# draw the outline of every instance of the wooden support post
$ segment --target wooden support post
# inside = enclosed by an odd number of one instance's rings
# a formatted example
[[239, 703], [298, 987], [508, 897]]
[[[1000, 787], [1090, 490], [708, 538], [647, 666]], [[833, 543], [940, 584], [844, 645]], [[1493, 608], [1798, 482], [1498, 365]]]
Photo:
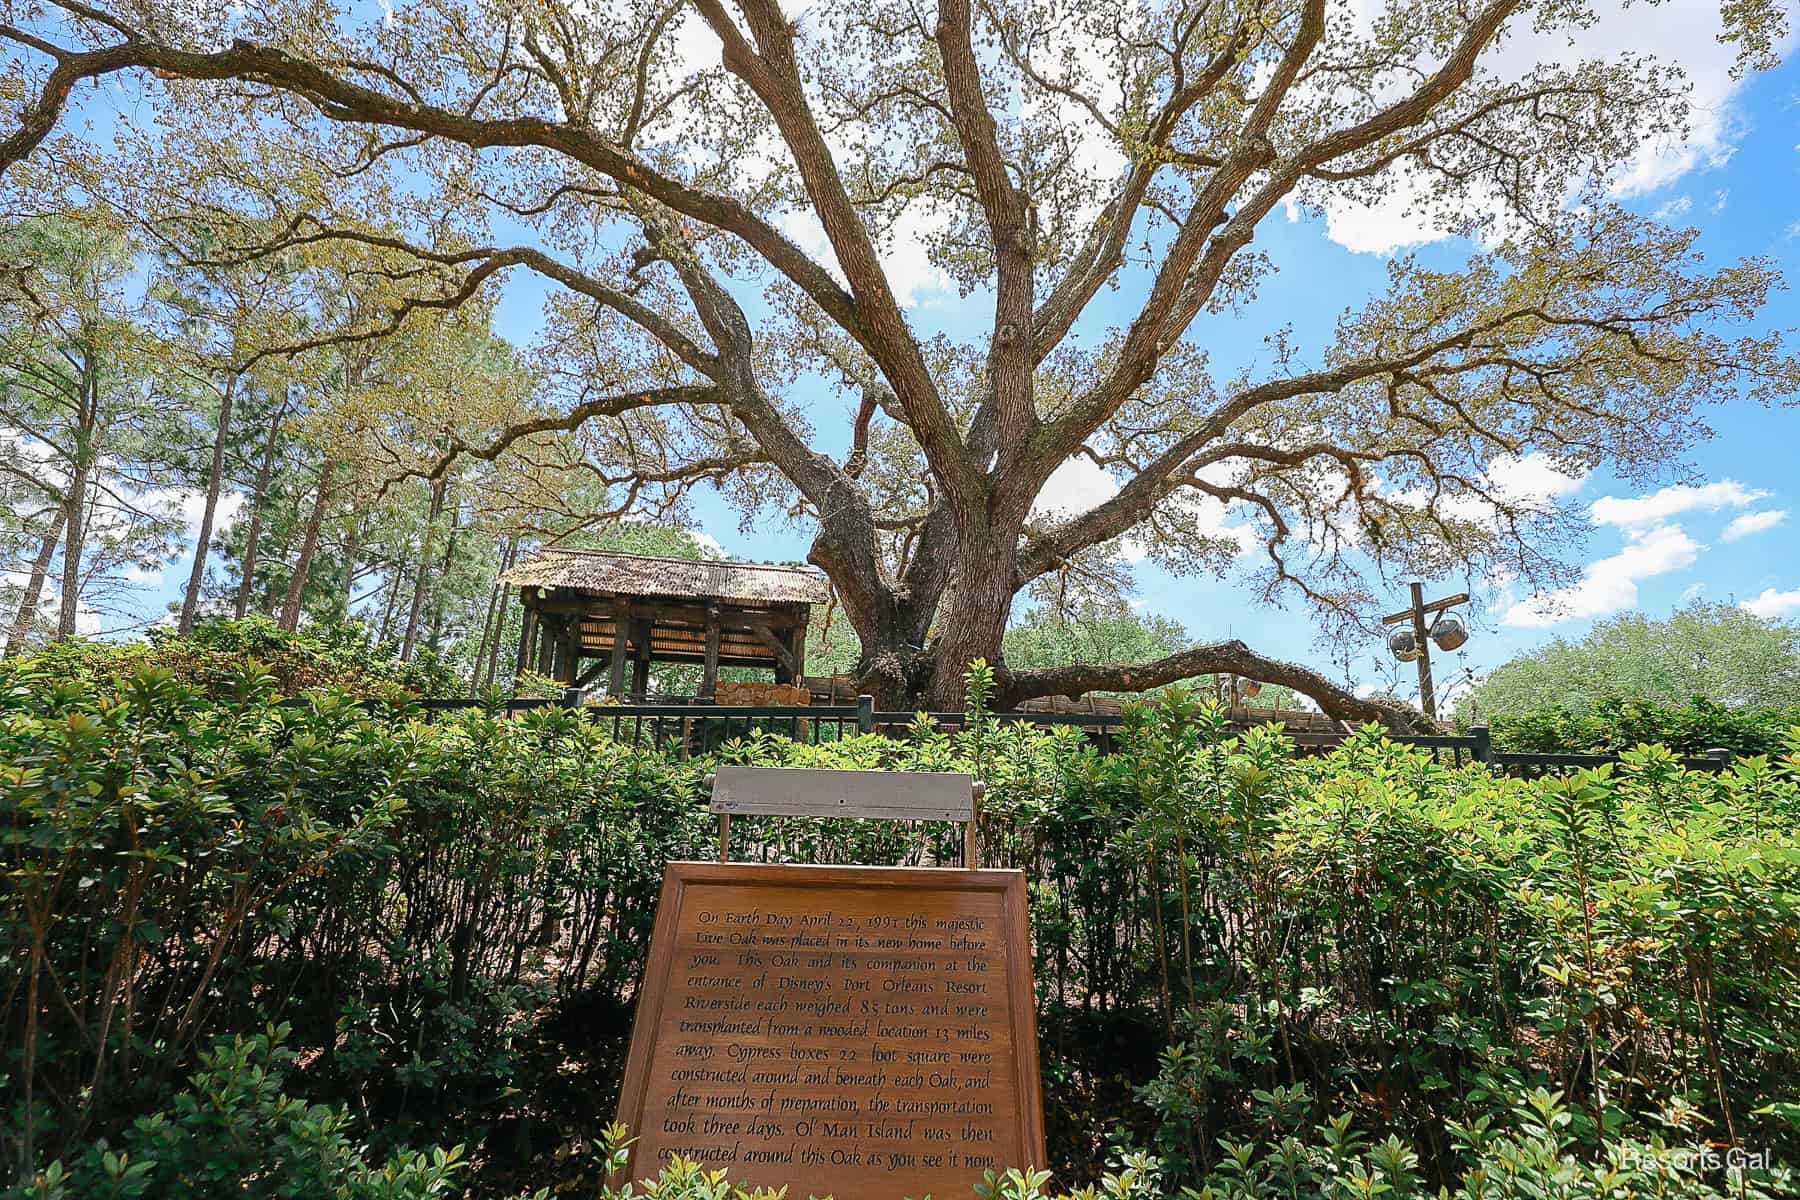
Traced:
[[524, 589], [521, 589], [521, 601], [524, 609], [516, 663], [515, 675], [524, 673], [530, 665], [534, 639], [537, 631], [538, 615], [534, 606], [524, 602]]
[[536, 642], [536, 672], [547, 677], [552, 675], [552, 663], [555, 641], [554, 618], [540, 613]]
[[647, 618], [639, 618], [633, 625], [633, 639], [635, 643], [635, 654], [632, 693], [640, 697], [646, 696], [651, 662], [651, 639], [652, 621]]
[[715, 699], [719, 665], [721, 634], [718, 605], [712, 604], [707, 607], [703, 674], [699, 692], [701, 698], [710, 702]]
[[1414, 582], [1410, 586], [1412, 620], [1418, 651], [1418, 672], [1420, 691], [1421, 708], [1427, 719], [1435, 723], [1437, 718], [1434, 689], [1429, 654], [1429, 640], [1425, 617], [1425, 607], [1421, 583]]
[[623, 596], [614, 597], [613, 606], [614, 639], [612, 648], [608, 691], [610, 695], [617, 696], [623, 693], [627, 645], [630, 624], [628, 604]]
[[971, 785], [971, 811], [969, 819], [965, 824], [965, 844], [964, 848], [965, 868], [972, 870], [979, 869], [978, 826], [982, 800], [985, 790], [985, 783], [977, 782]]
[[786, 632], [778, 633], [763, 625], [756, 624], [748, 626], [749, 631], [754, 637], [772, 650], [776, 659], [774, 667], [776, 684], [790, 683], [797, 676], [790, 637]]
[[560, 636], [556, 678], [566, 685], [574, 685], [577, 676], [581, 642], [580, 617], [572, 615], [565, 620]]
[[793, 664], [793, 684], [804, 685], [805, 676], [804, 672], [805, 664], [806, 625], [800, 625], [789, 632], [787, 639]]

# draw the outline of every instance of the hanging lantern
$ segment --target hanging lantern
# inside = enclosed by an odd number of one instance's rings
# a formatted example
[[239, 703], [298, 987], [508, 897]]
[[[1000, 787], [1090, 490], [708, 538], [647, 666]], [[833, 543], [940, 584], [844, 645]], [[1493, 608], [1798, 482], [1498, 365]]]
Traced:
[[1469, 634], [1466, 627], [1460, 619], [1453, 615], [1447, 615], [1435, 620], [1429, 632], [1430, 639], [1443, 651], [1453, 651], [1467, 642]]
[[1421, 653], [1414, 631], [1410, 628], [1401, 627], [1392, 631], [1388, 638], [1389, 649], [1399, 661], [1408, 662], [1417, 659]]

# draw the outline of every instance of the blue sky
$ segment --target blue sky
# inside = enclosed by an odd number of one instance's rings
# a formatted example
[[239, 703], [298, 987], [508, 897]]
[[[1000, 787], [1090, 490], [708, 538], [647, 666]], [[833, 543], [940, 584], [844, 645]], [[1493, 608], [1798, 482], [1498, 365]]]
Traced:
[[[1441, 681], [1487, 669], [1554, 636], [1579, 637], [1596, 621], [1631, 609], [1659, 616], [1694, 598], [1751, 605], [1767, 616], [1800, 617], [1800, 484], [1791, 480], [1790, 449], [1800, 431], [1800, 412], [1727, 401], [1709, 414], [1716, 433], [1661, 490], [1628, 488], [1601, 474], [1564, 487], [1564, 498], [1592, 513], [1593, 527], [1579, 558], [1584, 580], [1552, 603], [1485, 586], [1473, 613], [1476, 636], [1437, 671]], [[1648, 146], [1620, 187], [1630, 205], [1700, 230], [1702, 250], [1716, 264], [1747, 255], [1768, 256], [1800, 283], [1800, 66], [1791, 57], [1778, 69], [1734, 81], [1729, 74], [1732, 51], [1713, 42], [1717, 6], [1708, 0], [1678, 0], [1621, 11], [1607, 1], [1608, 14], [1577, 48], [1582, 54], [1646, 50], [1681, 63], [1695, 87], [1691, 136], [1681, 143]], [[1402, 214], [1398, 203], [1379, 210], [1336, 210], [1324, 221], [1273, 214], [1258, 237], [1280, 268], [1241, 315], [1202, 317], [1191, 336], [1211, 352], [1215, 378], [1255, 364], [1266, 334], [1290, 325], [1307, 363], [1318, 362], [1337, 317], [1381, 285], [1390, 253], [1414, 248], [1437, 265], [1454, 264], [1467, 249]], [[1152, 564], [1138, 563], [1135, 606], [1179, 619], [1195, 638], [1240, 637], [1265, 653], [1325, 665], [1343, 654], [1316, 645], [1311, 618], [1301, 607], [1259, 607], [1233, 578], [1175, 578]], [[702, 492], [694, 506], [699, 529], [735, 557], [783, 560], [804, 558], [811, 531], [769, 512], [747, 529], [717, 496]], [[921, 334], [986, 326], [988, 298], [959, 299], [918, 255], [899, 256], [911, 318]], [[529, 275], [513, 273], [498, 314], [501, 331], [523, 346], [537, 336], [545, 287]], [[1053, 480], [1056, 505], [1074, 510], [1104, 499], [1113, 486], [1095, 467], [1070, 467]], [[821, 447], [837, 448], [848, 436], [846, 402], [821, 390], [807, 400]], [[1128, 285], [1104, 297], [1081, 329], [1089, 335], [1128, 319], [1141, 291]], [[188, 560], [144, 581], [146, 612], [161, 608], [186, 577]], [[1358, 683], [1373, 685], [1393, 666], [1378, 645], [1351, 647]], [[1784, 290], [1763, 316], [1766, 325], [1800, 327], [1800, 298]], [[1525, 37], [1503, 46], [1498, 54], [1518, 64], [1564, 50]], [[1462, 579], [1426, 581], [1434, 591], [1461, 591]], [[87, 115], [107, 124], [90, 95]], [[1525, 484], [1547, 482], [1526, 469]], [[1400, 677], [1411, 692], [1410, 667]]]

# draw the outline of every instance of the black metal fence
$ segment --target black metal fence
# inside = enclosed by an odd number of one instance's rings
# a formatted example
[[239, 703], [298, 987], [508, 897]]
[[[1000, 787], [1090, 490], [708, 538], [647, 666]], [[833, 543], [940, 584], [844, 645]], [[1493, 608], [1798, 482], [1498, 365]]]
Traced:
[[[552, 705], [580, 711], [587, 720], [609, 725], [613, 738], [639, 746], [653, 746], [686, 756], [713, 751], [728, 740], [765, 732], [815, 744], [864, 733], [897, 734], [917, 721], [917, 712], [877, 710], [872, 697], [862, 696], [852, 705], [774, 706], [736, 706], [676, 700], [589, 704], [578, 688], [558, 698], [514, 698], [495, 704], [473, 699], [432, 699], [417, 701], [418, 708], [430, 713], [483, 708], [506, 716]], [[1439, 760], [1458, 767], [1483, 762], [1501, 773], [1530, 779], [1618, 761], [1616, 755], [1494, 751], [1487, 726], [1476, 726], [1468, 734], [1390, 735], [1393, 742], [1431, 750]], [[998, 722], [1078, 727], [1103, 751], [1113, 752], [1124, 723], [1117, 714], [1017, 711], [993, 714]], [[1294, 730], [1286, 735], [1301, 753], [1325, 753], [1342, 743], [1344, 734]], [[1718, 749], [1680, 760], [1689, 769], [1718, 772], [1728, 768], [1732, 757], [1729, 750]], [[940, 727], [957, 728], [968, 722], [963, 712], [932, 712], [924, 714]]]

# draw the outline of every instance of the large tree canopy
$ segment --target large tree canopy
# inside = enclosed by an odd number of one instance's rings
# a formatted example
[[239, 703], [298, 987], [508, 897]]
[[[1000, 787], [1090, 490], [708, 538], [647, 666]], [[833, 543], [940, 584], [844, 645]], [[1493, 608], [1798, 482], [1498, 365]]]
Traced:
[[[1581, 0], [1394, 0], [1375, 11], [1339, 0], [1000, 2], [877, 0], [784, 13], [773, 0], [428, 1], [351, 17], [309, 0], [254, 0], [228, 8], [151, 0], [6, 0], [10, 127], [0, 131], [0, 169], [43, 188], [57, 168], [206, 262], [321, 251], [383, 281], [384, 305], [331, 334], [354, 339], [478, 296], [505, 272], [531, 271], [558, 285], [534, 359], [535, 396], [406, 420], [381, 440], [396, 472], [438, 479], [458, 461], [538, 460], [565, 445], [597, 476], [597, 507], [658, 510], [703, 482], [721, 486], [749, 512], [777, 504], [817, 527], [809, 558], [828, 572], [861, 642], [864, 680], [888, 694], [952, 702], [971, 658], [996, 658], [1014, 595], [1051, 576], [1105, 575], [1127, 539], [1177, 569], [1220, 567], [1255, 539], [1259, 596], [1303, 601], [1340, 633], [1365, 625], [1389, 576], [1503, 572], [1530, 585], [1556, 581], [1577, 516], [1508, 480], [1519, 464], [1654, 477], [1705, 432], [1702, 406], [1730, 396], [1773, 399], [1800, 377], [1779, 339], [1751, 325], [1776, 277], [1767, 263], [1703, 264], [1688, 232], [1631, 215], [1607, 191], [1647, 138], [1681, 130], [1687, 89], [1669, 66], [1629, 56], [1508, 71], [1494, 50], [1504, 39], [1576, 30], [1595, 16]], [[1275, 340], [1260, 369], [1221, 377], [1206, 354], [1272, 269], [1264, 225], [1345, 198], [1377, 201], [1399, 182], [1476, 247], [1455, 271], [1397, 258], [1382, 293], [1343, 314], [1330, 345]], [[1183, 674], [1229, 671], [1292, 684], [1338, 716], [1408, 718], [1227, 641], [1142, 666], [1001, 669], [1000, 698], [1154, 685]], [[77, 85], [125, 75], [160, 100], [161, 129], [127, 131], [111, 169], [94, 170], [57, 125]], [[896, 272], [920, 255], [991, 309], [991, 320], [955, 339], [916, 334]], [[1779, 0], [1732, 0], [1725, 17], [1745, 69], [1763, 65], [1782, 30]], [[1040, 499], [1054, 471], [1080, 455], [1107, 471], [1117, 493], [1086, 511], [1058, 512]], [[842, 395], [848, 438], [820, 434], [799, 385], [821, 377]], [[1092, 313], [1102, 293], [1130, 310], [1116, 329]]]

